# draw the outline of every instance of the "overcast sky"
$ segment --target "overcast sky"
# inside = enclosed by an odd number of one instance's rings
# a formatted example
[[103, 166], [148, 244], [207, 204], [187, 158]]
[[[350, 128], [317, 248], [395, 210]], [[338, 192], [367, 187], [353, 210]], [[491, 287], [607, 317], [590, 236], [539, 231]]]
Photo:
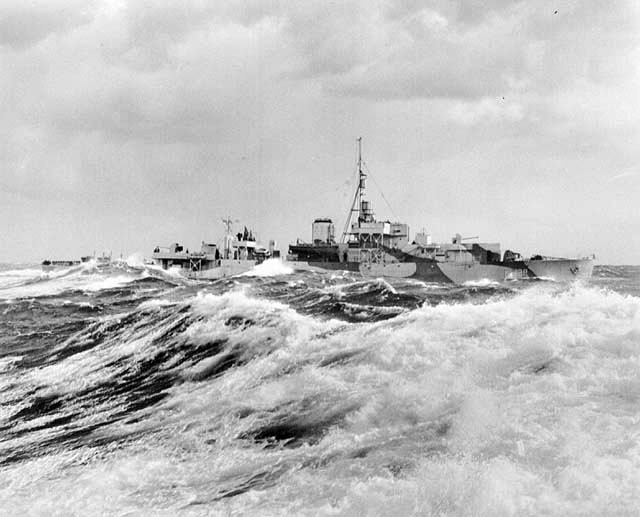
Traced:
[[364, 158], [373, 177], [368, 190], [378, 218], [406, 221], [413, 231], [425, 227], [436, 240], [447, 240], [457, 232], [527, 253], [566, 255], [596, 253], [600, 263], [640, 263], [640, 2], [634, 1], [391, 0], [383, 1], [177, 1], [151, 2], [118, 0], [10, 1], [0, 2], [0, 261], [39, 261], [45, 258], [75, 258], [94, 251], [112, 250], [114, 254], [151, 253], [154, 246], [178, 241], [193, 248], [222, 236], [221, 216], [229, 215], [254, 229], [263, 239], [276, 238], [282, 250], [298, 237], [309, 240], [312, 219], [330, 215], [341, 229], [353, 193], [357, 137], [363, 136]]

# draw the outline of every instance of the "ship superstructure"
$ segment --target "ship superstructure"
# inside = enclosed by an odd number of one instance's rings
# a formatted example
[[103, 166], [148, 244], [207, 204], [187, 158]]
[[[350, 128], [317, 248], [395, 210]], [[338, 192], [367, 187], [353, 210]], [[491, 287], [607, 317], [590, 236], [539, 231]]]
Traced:
[[107, 254], [103, 252], [101, 256], [96, 256], [95, 250], [93, 255], [82, 256], [79, 260], [54, 260], [46, 259], [42, 261], [41, 266], [42, 270], [46, 272], [77, 266], [84, 264], [88, 264], [92, 263], [99, 268], [103, 268], [109, 266], [112, 261], [112, 257], [111, 253]]
[[425, 281], [463, 283], [483, 280], [502, 281], [542, 278], [564, 281], [591, 277], [594, 257], [571, 259], [544, 257], [540, 255], [525, 260], [520, 254], [507, 250], [502, 256], [499, 242], [473, 242], [477, 237], [464, 238], [457, 233], [449, 243], [434, 243], [426, 231], [419, 232], [411, 240], [408, 225], [400, 222], [377, 221], [371, 203], [365, 196], [367, 174], [363, 171], [362, 150], [362, 139], [358, 138], [358, 181], [352, 204], [350, 208], [340, 242], [336, 242], [334, 225], [330, 218], [315, 219], [312, 226], [312, 242], [290, 244], [288, 258], [296, 267], [354, 271], [367, 276], [417, 278]]
[[221, 244], [202, 241], [200, 250], [192, 251], [177, 243], [164, 247], [157, 246], [154, 250], [152, 258], [154, 264], [166, 270], [173, 270], [188, 278], [195, 279], [217, 279], [235, 275], [248, 271], [258, 264], [269, 258], [279, 257], [279, 251], [275, 249], [275, 241], [270, 241], [268, 247], [261, 246], [257, 241], [252, 231], [244, 227], [244, 231], [238, 232], [234, 234], [232, 230], [233, 223], [232, 218], [228, 217], [223, 220], [225, 233]]
[[96, 252], [94, 251], [93, 255], [89, 255], [81, 257], [81, 262], [86, 263], [95, 262], [97, 267], [105, 267], [110, 265], [112, 261], [112, 253], [106, 254], [108, 253], [104, 252], [100, 255], [96, 255]]

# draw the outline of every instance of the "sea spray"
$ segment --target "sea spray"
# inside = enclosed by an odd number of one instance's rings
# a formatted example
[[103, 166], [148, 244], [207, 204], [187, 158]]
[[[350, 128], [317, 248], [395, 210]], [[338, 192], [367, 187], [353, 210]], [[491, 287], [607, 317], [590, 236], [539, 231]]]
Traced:
[[146, 266], [126, 266], [92, 272], [72, 271], [61, 277], [41, 278], [35, 269], [0, 288], [1, 375], [0, 504], [6, 513], [89, 514], [103, 513], [312, 515], [409, 514], [429, 515], [620, 514], [639, 505], [640, 454], [637, 409], [640, 398], [640, 298], [635, 297], [637, 270], [607, 268], [589, 284], [511, 283], [507, 286], [445, 286], [273, 269], [264, 275], [238, 277], [210, 283], [175, 279]]

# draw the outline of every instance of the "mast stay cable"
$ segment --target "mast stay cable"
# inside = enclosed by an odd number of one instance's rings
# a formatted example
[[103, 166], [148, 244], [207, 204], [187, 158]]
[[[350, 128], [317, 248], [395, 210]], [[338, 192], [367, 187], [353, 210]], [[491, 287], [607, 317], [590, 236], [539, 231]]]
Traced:
[[385, 196], [383, 191], [382, 189], [377, 182], [375, 178], [371, 173], [369, 168], [366, 162], [363, 161], [364, 166], [367, 171], [367, 174], [372, 178], [374, 183], [378, 189], [381, 195], [381, 196], [396, 219], [396, 221], [400, 221], [397, 215], [393, 209], [391, 205]]

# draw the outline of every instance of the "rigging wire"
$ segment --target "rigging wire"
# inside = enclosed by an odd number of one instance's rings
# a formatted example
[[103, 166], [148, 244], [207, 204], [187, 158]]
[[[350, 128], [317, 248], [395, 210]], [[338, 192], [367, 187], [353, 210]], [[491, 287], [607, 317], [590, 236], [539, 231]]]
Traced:
[[[341, 242], [345, 242], [345, 238], [348, 233], [348, 228], [352, 218], [357, 197], [358, 197], [358, 189], [356, 189], [353, 200], [350, 206], [349, 211], [346, 217], [341, 238]], [[359, 181], [359, 171], [356, 162], [354, 174], [355, 180], [357, 185]]]
[[401, 220], [399, 218], [393, 209], [391, 205], [385, 196], [383, 191], [375, 179], [376, 178], [372, 175], [368, 166], [364, 161], [363, 159], [363, 164], [366, 170], [369, 177], [371, 178], [378, 189], [383, 199], [387, 205], [394, 217], [395, 217], [396, 221], [397, 221]]
[[345, 241], [345, 238], [348, 233], [348, 228], [352, 218], [354, 210], [353, 206], [354, 207], [358, 197], [359, 192], [356, 189], [349, 213], [348, 215], [347, 215], [341, 239], [341, 243]]

